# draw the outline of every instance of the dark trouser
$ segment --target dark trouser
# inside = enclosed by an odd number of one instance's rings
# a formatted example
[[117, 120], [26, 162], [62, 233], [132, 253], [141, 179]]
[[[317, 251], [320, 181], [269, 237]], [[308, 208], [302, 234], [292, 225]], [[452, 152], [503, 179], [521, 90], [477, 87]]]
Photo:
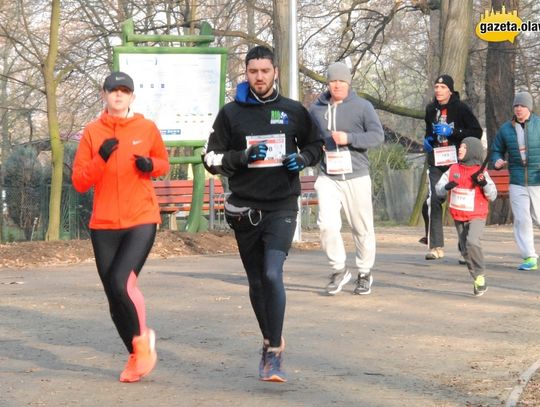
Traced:
[[458, 235], [460, 251], [466, 262], [470, 275], [475, 279], [480, 275], [484, 275], [485, 270], [484, 257], [481, 245], [481, 236], [482, 236], [486, 221], [483, 219], [474, 219], [470, 221], [455, 221], [455, 225]]
[[129, 352], [133, 353], [132, 341], [133, 337], [140, 335], [145, 328], [146, 320], [144, 298], [135, 283], [153, 245], [156, 233], [156, 224], [146, 224], [127, 229], [115, 230], [91, 230], [91, 239], [95, 256], [97, 269], [107, 297], [111, 316], [121, 338]]
[[424, 222], [425, 231], [425, 235], [426, 239], [429, 233], [429, 205], [428, 207], [429, 193], [428, 196], [424, 202], [422, 206], [422, 215]]
[[286, 302], [285, 288], [283, 282], [283, 265], [292, 242], [296, 225], [296, 210], [264, 212], [252, 211], [250, 217], [245, 216], [241, 219], [227, 218], [229, 225], [233, 228], [238, 245], [240, 256], [248, 278], [250, 300], [264, 339], [268, 339], [271, 347], [280, 347]]
[[443, 210], [442, 205], [446, 199], [437, 196], [435, 189], [437, 183], [445, 172], [447, 171], [448, 167], [440, 167], [430, 166], [428, 171], [429, 185], [429, 194], [427, 202], [428, 202], [429, 216], [428, 240], [429, 248], [444, 247], [443, 218]]

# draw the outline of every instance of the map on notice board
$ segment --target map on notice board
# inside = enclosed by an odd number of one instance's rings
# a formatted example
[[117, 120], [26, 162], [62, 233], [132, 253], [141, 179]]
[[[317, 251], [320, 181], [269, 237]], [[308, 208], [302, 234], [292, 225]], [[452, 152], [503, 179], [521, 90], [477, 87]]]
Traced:
[[196, 140], [207, 139], [220, 106], [221, 66], [221, 54], [146, 54], [120, 53], [118, 57], [120, 71], [128, 73], [134, 80], [136, 98], [132, 106], [133, 110], [142, 114], [156, 123], [162, 135], [163, 141], [184, 140]]

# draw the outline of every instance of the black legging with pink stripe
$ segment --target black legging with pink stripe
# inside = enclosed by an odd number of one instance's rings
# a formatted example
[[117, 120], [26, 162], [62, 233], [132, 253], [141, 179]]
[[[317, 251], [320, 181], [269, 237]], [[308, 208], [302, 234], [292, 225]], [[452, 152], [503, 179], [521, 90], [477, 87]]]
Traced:
[[144, 298], [137, 286], [138, 276], [154, 243], [156, 232], [156, 224], [146, 224], [127, 229], [113, 230], [91, 230], [91, 238], [98, 272], [108, 299], [111, 317], [128, 351], [133, 354], [132, 339], [146, 329], [146, 319]]

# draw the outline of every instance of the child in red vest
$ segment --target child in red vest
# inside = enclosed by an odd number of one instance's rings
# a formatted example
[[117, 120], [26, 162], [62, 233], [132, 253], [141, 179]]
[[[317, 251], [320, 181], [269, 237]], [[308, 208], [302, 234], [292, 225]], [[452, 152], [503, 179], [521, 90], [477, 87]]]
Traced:
[[480, 171], [483, 158], [483, 149], [480, 139], [469, 137], [462, 140], [458, 150], [458, 164], [453, 164], [443, 175], [436, 185], [436, 193], [442, 197], [449, 193], [449, 210], [455, 223], [462, 255], [466, 262], [470, 274], [474, 280], [473, 291], [475, 296], [482, 296], [487, 290], [487, 285], [484, 274], [485, 270], [483, 253], [480, 240], [485, 226], [489, 206], [488, 201], [494, 201], [497, 195], [497, 188], [485, 170]]

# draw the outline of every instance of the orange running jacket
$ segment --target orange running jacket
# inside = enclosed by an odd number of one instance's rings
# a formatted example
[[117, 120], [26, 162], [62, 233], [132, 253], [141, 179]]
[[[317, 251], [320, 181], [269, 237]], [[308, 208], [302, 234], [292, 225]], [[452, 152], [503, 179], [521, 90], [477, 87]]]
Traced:
[[[79, 192], [83, 193], [94, 187], [93, 210], [89, 225], [91, 229], [123, 229], [143, 224], [161, 223], [159, 209], [151, 178], [166, 174], [169, 169], [168, 155], [158, 129], [152, 121], [145, 119], [143, 115], [137, 113], [127, 118], [112, 117], [105, 110], [100, 117], [85, 127], [75, 158], [72, 179], [74, 188]], [[106, 163], [98, 152], [104, 140], [114, 137], [119, 140], [118, 148], [111, 154]], [[150, 174], [139, 171], [135, 164], [135, 155], [150, 157], [153, 163], [153, 170]]]

